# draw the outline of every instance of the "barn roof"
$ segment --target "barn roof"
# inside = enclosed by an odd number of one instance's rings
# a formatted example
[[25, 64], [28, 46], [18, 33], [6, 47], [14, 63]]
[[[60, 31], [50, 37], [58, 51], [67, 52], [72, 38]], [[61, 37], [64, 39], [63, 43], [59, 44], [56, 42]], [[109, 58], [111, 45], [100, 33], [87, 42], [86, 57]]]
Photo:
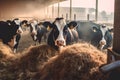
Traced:
[[33, 5], [36, 3], [42, 6], [43, 5], [49, 4], [47, 5], [51, 4], [56, 3], [63, 1], [67, 1], [65, 0], [1, 0], [1, 3], [5, 3], [3, 4], [10, 3], [8, 4], [17, 3], [23, 3], [21, 4], [33, 3]]
[[60, 2], [64, 1], [68, 1], [66, 0], [0, 0], [0, 17], [5, 17], [14, 16], [15, 17], [17, 13], [18, 16], [22, 14], [28, 13], [35, 12], [35, 10], [38, 10], [43, 9], [50, 5]]

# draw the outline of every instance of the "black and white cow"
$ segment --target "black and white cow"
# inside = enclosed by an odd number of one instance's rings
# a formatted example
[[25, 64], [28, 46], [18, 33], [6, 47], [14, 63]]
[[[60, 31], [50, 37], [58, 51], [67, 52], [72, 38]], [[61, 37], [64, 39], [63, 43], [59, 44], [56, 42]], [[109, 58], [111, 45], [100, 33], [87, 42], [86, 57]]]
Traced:
[[[78, 35], [77, 31], [74, 29], [73, 28], [77, 26], [77, 23], [76, 22], [72, 22], [68, 24], [67, 25], [64, 19], [65, 18], [56, 18], [54, 22], [53, 23], [53, 28], [48, 37], [47, 44], [56, 49], [57, 50], [61, 49], [60, 48], [60, 47], [65, 46], [72, 43], [74, 41], [74, 37], [78, 37], [74, 35]], [[74, 30], [71, 30], [72, 29]]]
[[100, 49], [103, 50], [104, 49], [108, 49], [106, 48], [111, 47], [112, 41], [112, 36], [109, 31], [107, 27], [104, 25], [102, 25], [96, 24], [92, 22], [77, 22], [79, 25], [76, 30], [78, 31], [79, 37], [80, 39], [85, 41], [89, 42], [95, 46], [96, 46]]
[[12, 49], [13, 47], [13, 51], [16, 52], [19, 42], [21, 35], [19, 34], [23, 32], [20, 26], [20, 20], [16, 18], [17, 19], [12, 20], [14, 21], [8, 20], [6, 22], [4, 21], [0, 21], [0, 39], [1, 39], [3, 43], [9, 45]]
[[[21, 36], [21, 33], [23, 33], [21, 26], [26, 22], [22, 21], [22, 22], [17, 18], [16, 18], [12, 21], [13, 20], [8, 20], [6, 21], [15, 34], [13, 38], [13, 47], [12, 47], [15, 54], [18, 47]], [[14, 28], [15, 30], [16, 31], [13, 30]], [[6, 38], [7, 38], [7, 37], [6, 36]]]
[[51, 22], [47, 21], [38, 23], [38, 22], [34, 20], [34, 22], [33, 20], [30, 24], [30, 30], [33, 41], [35, 41], [35, 45], [36, 44], [37, 40], [40, 44], [43, 36], [45, 41], [47, 39], [47, 35], [49, 31], [52, 27], [52, 26]]

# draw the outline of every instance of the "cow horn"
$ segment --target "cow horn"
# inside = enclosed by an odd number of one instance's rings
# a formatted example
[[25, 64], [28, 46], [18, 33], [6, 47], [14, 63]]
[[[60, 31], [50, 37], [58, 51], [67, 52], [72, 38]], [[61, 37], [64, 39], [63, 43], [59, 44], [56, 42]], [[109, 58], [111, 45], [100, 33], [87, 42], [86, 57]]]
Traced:
[[116, 61], [109, 64], [105, 65], [101, 67], [100, 66], [100, 71], [104, 73], [108, 72], [117, 68], [120, 67], [120, 60], [118, 61]]

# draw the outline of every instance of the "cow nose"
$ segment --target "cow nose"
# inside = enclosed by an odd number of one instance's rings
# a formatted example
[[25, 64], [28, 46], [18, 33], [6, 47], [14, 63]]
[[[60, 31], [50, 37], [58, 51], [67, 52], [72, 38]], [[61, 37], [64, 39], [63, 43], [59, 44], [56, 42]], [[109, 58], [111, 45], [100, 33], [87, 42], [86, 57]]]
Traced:
[[100, 45], [106, 45], [106, 41], [105, 40], [101, 40], [100, 43]]
[[57, 40], [56, 43], [57, 46], [64, 46], [64, 41], [62, 40]]

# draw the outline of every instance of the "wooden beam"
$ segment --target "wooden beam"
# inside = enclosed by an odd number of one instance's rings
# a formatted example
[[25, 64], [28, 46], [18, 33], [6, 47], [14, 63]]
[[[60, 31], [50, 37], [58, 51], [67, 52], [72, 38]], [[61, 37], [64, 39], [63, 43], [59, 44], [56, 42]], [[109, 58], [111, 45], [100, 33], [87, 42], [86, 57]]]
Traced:
[[114, 32], [113, 45], [113, 51], [118, 52], [116, 53], [120, 54], [120, 0], [115, 0], [115, 8], [114, 21]]

